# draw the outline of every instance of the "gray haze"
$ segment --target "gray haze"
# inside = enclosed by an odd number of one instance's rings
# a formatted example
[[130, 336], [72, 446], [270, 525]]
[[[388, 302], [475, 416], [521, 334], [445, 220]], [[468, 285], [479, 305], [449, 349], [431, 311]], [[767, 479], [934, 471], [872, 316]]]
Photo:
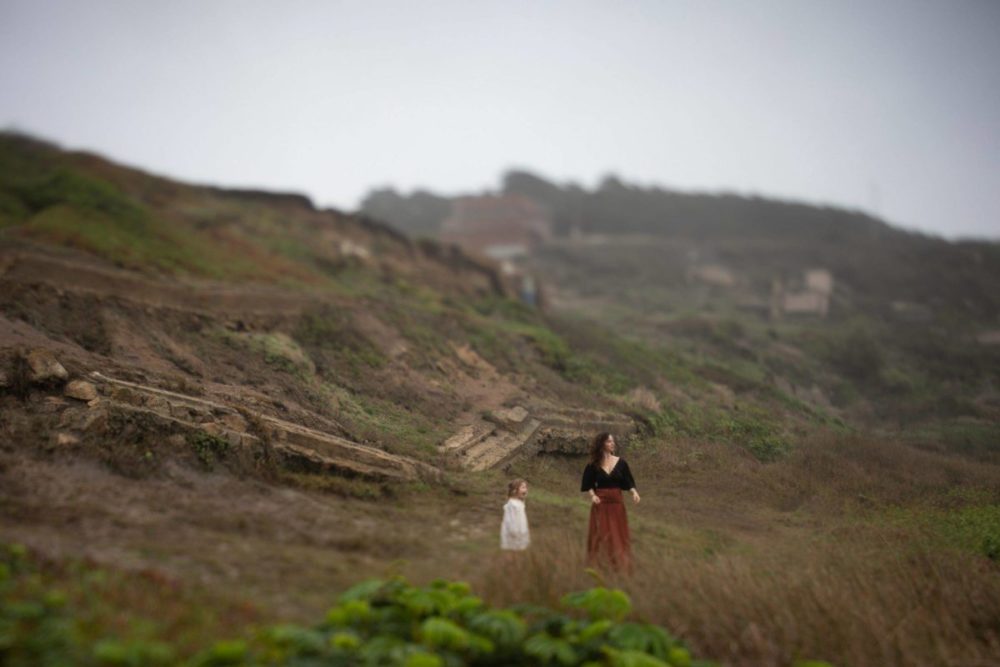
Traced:
[[831, 203], [876, 212], [895, 224], [950, 236], [1000, 236], [1000, 1], [660, 1], [194, 2], [0, 1], [0, 123], [185, 180], [304, 191], [323, 204], [354, 209], [369, 187], [390, 184], [405, 190], [420, 186], [447, 193], [496, 185], [501, 170], [518, 165], [559, 181], [574, 180], [589, 186], [610, 170], [632, 181], [684, 189], [726, 190]]

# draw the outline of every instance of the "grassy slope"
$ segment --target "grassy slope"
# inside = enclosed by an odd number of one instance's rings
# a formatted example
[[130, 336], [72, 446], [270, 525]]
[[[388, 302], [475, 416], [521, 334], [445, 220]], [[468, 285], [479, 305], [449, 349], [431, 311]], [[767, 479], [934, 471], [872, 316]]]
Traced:
[[[860, 212], [757, 198], [689, 193], [635, 186], [612, 179], [592, 190], [555, 184], [533, 174], [515, 171], [504, 175], [503, 191], [533, 198], [548, 208], [559, 234], [574, 228], [597, 235], [588, 243], [557, 242], [543, 247], [531, 264], [558, 291], [567, 312], [683, 359], [700, 377], [735, 393], [737, 399], [774, 410], [766, 395], [780, 394], [858, 426], [908, 431], [916, 442], [936, 440], [978, 456], [996, 457], [997, 423], [1000, 419], [1000, 346], [979, 344], [975, 337], [1000, 325], [1000, 244], [981, 241], [954, 242], [897, 229]], [[837, 282], [828, 320], [791, 319], [776, 323], [764, 319], [773, 279], [782, 278], [792, 289], [804, 270], [817, 267], [829, 269]], [[430, 233], [450, 201], [424, 192], [408, 196], [374, 191], [364, 205], [409, 233]], [[691, 268], [708, 263], [727, 267], [737, 280], [731, 288], [713, 287], [690, 279]], [[699, 409], [719, 404], [709, 395]]]
[[[921, 447], [872, 434], [847, 411], [806, 402], [771, 382], [768, 374], [850, 385], [869, 402], [882, 389], [883, 378], [850, 379], [823, 350], [842, 334], [846, 351], [857, 350], [847, 324], [835, 334], [791, 323], [772, 333], [751, 319], [687, 317], [659, 324], [623, 309], [634, 335], [575, 317], [548, 319], [505, 300], [449, 289], [440, 273], [407, 265], [389, 236], [381, 264], [346, 263], [317, 251], [322, 225], [294, 202], [226, 197], [14, 139], [0, 150], [2, 235], [78, 247], [126, 267], [178, 276], [290, 285], [291, 290], [318, 290], [325, 296], [300, 316], [240, 331], [210, 320], [193, 327], [170, 321], [168, 312], [121, 309], [117, 315], [149, 331], [159, 330], [211, 365], [202, 374], [176, 372], [194, 386], [207, 381], [264, 388], [340, 421], [351, 434], [393, 450], [428, 457], [462, 404], [445, 364], [451, 344], [467, 343], [504, 374], [552, 400], [629, 409], [647, 421], [647, 434], [627, 451], [645, 499], [631, 514], [641, 569], [626, 586], [643, 618], [667, 624], [702, 654], [742, 665], [785, 664], [810, 655], [845, 664], [974, 664], [995, 653], [1000, 637], [995, 545], [1000, 472], [990, 443], [996, 417], [975, 413], [969, 452], [948, 443], [956, 415], [924, 422]], [[587, 510], [575, 493], [579, 462], [550, 458], [519, 462], [511, 472], [532, 481], [529, 509], [537, 548], [512, 566], [494, 550], [504, 474], [454, 475], [445, 487], [414, 485], [378, 489], [352, 480], [286, 484], [164, 465], [126, 478], [99, 465], [5, 440], [3, 449], [4, 533], [54, 557], [52, 575], [80, 608], [96, 605], [93, 635], [166, 639], [191, 653], [210, 633], [235, 634], [246, 620], [314, 619], [351, 581], [396, 567], [420, 581], [443, 575], [470, 579], [492, 602], [546, 601], [590, 583], [578, 563]], [[171, 582], [167, 615], [111, 589], [77, 595], [84, 582], [65, 562], [84, 555], [117, 568], [147, 568]], [[65, 308], [15, 297], [2, 303], [4, 315], [106, 352], [112, 344], [84, 338]], [[959, 397], [982, 380], [982, 360], [927, 353], [959, 379]], [[394, 333], [387, 342], [357, 322], [361, 311], [373, 315]], [[191, 608], [199, 598], [224, 621], [191, 620]], [[922, 363], [876, 338], [895, 363]], [[400, 359], [387, 353], [396, 336], [408, 345]], [[107, 605], [129, 611], [109, 620]], [[774, 342], [810, 352], [790, 355]], [[914, 401], [904, 393], [891, 411]]]
[[[565, 309], [577, 318], [615, 322], [618, 330], [645, 344], [670, 350], [694, 364], [700, 377], [728, 387], [740, 398], [753, 401], [772, 393], [803, 402], [857, 427], [909, 431], [915, 439], [927, 442], [929, 433], [963, 451], [996, 460], [997, 423], [1000, 416], [1000, 347], [976, 343], [974, 334], [995, 326], [997, 313], [972, 310], [956, 296], [918, 322], [895, 316], [888, 301], [866, 289], [866, 283], [838, 283], [828, 319], [788, 318], [777, 323], [739, 305], [748, 299], [767, 300], [765, 283], [754, 286], [752, 274], [774, 275], [786, 270], [795, 255], [757, 256], [750, 250], [731, 250], [725, 263], [750, 283], [727, 289], [699, 284], [685, 279], [686, 253], [678, 247], [664, 260], [661, 247], [651, 240], [645, 248], [613, 241], [603, 246], [550, 249], [536, 260], [537, 268], [564, 289]], [[934, 298], [923, 292], [915, 298], [923, 304]], [[683, 241], [669, 241], [665, 246], [683, 246]]]

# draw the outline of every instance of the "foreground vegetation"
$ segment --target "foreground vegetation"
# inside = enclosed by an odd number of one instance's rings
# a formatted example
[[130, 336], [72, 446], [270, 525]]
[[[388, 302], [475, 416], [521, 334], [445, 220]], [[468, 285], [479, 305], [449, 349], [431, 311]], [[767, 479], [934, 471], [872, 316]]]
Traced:
[[[93, 623], [125, 610], [104, 608], [108, 573], [92, 567], [77, 567], [77, 578], [64, 581], [72, 586], [73, 599], [50, 583], [51, 573], [42, 572], [20, 545], [3, 545], [0, 552], [0, 661], [12, 667], [54, 667], [59, 665], [130, 666], [138, 667], [181, 664], [203, 667], [230, 665], [401, 665], [407, 667], [439, 667], [469, 665], [609, 665], [613, 667], [710, 667], [707, 661], [694, 661], [682, 643], [658, 626], [626, 621], [632, 606], [625, 592], [600, 587], [564, 596], [561, 604], [566, 613], [527, 604], [507, 609], [491, 609], [464, 584], [437, 580], [424, 587], [412, 587], [402, 577], [361, 582], [342, 594], [320, 624], [312, 627], [285, 624], [269, 627], [242, 638], [218, 641], [187, 656], [184, 649], [153, 637], [169, 629], [162, 612], [150, 618], [131, 617], [126, 631], [117, 637], [102, 636], [112, 628]], [[127, 577], [124, 585], [138, 586], [144, 594], [172, 597], [170, 593], [139, 577]], [[201, 619], [182, 618], [185, 625]]]

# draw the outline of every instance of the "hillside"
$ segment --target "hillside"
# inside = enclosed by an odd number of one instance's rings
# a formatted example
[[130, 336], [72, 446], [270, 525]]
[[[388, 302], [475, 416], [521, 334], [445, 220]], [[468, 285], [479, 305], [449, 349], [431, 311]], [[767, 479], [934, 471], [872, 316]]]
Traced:
[[[873, 309], [887, 309], [892, 301], [905, 301], [948, 311], [955, 316], [995, 325], [1000, 309], [1000, 296], [995, 288], [1000, 282], [1000, 243], [984, 241], [955, 242], [895, 228], [885, 222], [858, 211], [756, 197], [677, 191], [664, 188], [632, 185], [610, 176], [590, 191], [574, 184], [562, 186], [525, 171], [507, 171], [498, 192], [529, 197], [546, 208], [558, 239], [567, 239], [572, 233], [626, 239], [631, 253], [651, 240], [653, 248], [624, 262], [618, 256], [595, 268], [604, 271], [614, 263], [623, 271], [636, 271], [635, 284], [656, 285], [669, 275], [655, 271], [684, 264], [689, 250], [700, 252], [701, 261], [716, 259], [753, 269], [748, 279], [767, 288], [775, 275], [794, 274], [805, 266], [826, 266]], [[363, 211], [412, 236], [434, 236], [450, 209], [451, 198], [420, 190], [406, 196], [389, 189], [371, 191], [362, 204]]]
[[[953, 438], [975, 448], [995, 440], [990, 426], [997, 419], [1000, 348], [996, 343], [1000, 317], [1000, 243], [981, 241], [955, 242], [901, 230], [857, 211], [759, 198], [691, 193], [630, 185], [610, 176], [592, 191], [573, 185], [560, 186], [525, 171], [505, 173], [500, 193], [531, 198], [547, 211], [555, 235], [533, 247], [522, 267], [540, 277], [552, 312], [601, 324], [655, 349], [667, 349], [701, 367], [698, 376], [720, 383], [744, 399], [777, 390], [855, 424], [921, 433], [951, 430]], [[409, 234], [434, 236], [452, 201], [422, 190], [405, 197], [391, 190], [376, 190], [366, 198], [363, 208]], [[823, 296], [823, 311], [775, 318], [775, 298], [802, 293], [807, 272], [826, 274], [831, 290]]]
[[[161, 642], [186, 661], [219, 638], [242, 638], [264, 654], [282, 642], [253, 634], [252, 626], [315, 620], [348, 588], [363, 578], [401, 573], [421, 585], [440, 577], [468, 580], [490, 605], [558, 604], [564, 594], [594, 585], [581, 557], [588, 509], [577, 495], [581, 456], [594, 432], [608, 429], [620, 437], [643, 492], [642, 504], [629, 506], [639, 566], [634, 577], [602, 576], [631, 595], [635, 619], [664, 625], [699, 655], [731, 665], [788, 665], [809, 656], [849, 665], [988, 664], [1000, 646], [998, 567], [1000, 536], [999, 368], [996, 346], [968, 343], [996, 319], [996, 294], [985, 288], [965, 303], [950, 298], [925, 335], [878, 312], [895, 313], [876, 293], [845, 278], [827, 320], [768, 321], [739, 305], [739, 293], [696, 285], [658, 252], [688, 261], [689, 240], [614, 240], [556, 241], [534, 259], [555, 290], [552, 308], [543, 312], [519, 304], [496, 265], [431, 241], [414, 240], [367, 216], [317, 209], [303, 196], [212, 188], [176, 182], [19, 135], [0, 135], [0, 533], [5, 544], [0, 590], [13, 594], [2, 622], [23, 630], [21, 596], [50, 585], [79, 623], [80, 642]], [[497, 531], [506, 479], [528, 478], [533, 551], [514, 563], [496, 553]], [[725, 258], [744, 275], [781, 248], [772, 238]], [[954, 252], [985, 252], [961, 290], [997, 270], [984, 245], [956, 246]], [[898, 234], [880, 223], [861, 220], [858, 233]], [[284, 637], [307, 643], [316, 636], [285, 624]]]
[[501, 368], [549, 378], [530, 394], [541, 408], [564, 394], [591, 408], [600, 398], [574, 389], [548, 367], [546, 355], [561, 344], [530, 311], [505, 306], [503, 281], [494, 267], [432, 244], [416, 244], [373, 222], [332, 211], [318, 211], [303, 197], [184, 186], [126, 169], [92, 156], [69, 154], [18, 136], [4, 140], [4, 312], [14, 323], [7, 332], [6, 346], [58, 343], [65, 363], [168, 389], [197, 382], [205, 399], [221, 399], [236, 387], [253, 387], [252, 407], [271, 415], [294, 414], [313, 424], [337, 422], [337, 434], [430, 460], [449, 428], [528, 395], [524, 387], [508, 381], [485, 383]]

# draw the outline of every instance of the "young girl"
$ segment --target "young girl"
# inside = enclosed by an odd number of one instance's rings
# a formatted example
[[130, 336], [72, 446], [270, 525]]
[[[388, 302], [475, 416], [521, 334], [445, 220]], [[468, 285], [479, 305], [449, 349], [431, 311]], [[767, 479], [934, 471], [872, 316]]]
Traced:
[[504, 513], [500, 533], [501, 549], [514, 551], [526, 549], [530, 543], [529, 529], [525, 509], [524, 500], [528, 492], [528, 486], [526, 481], [522, 479], [514, 479], [508, 485], [508, 499], [504, 506]]

